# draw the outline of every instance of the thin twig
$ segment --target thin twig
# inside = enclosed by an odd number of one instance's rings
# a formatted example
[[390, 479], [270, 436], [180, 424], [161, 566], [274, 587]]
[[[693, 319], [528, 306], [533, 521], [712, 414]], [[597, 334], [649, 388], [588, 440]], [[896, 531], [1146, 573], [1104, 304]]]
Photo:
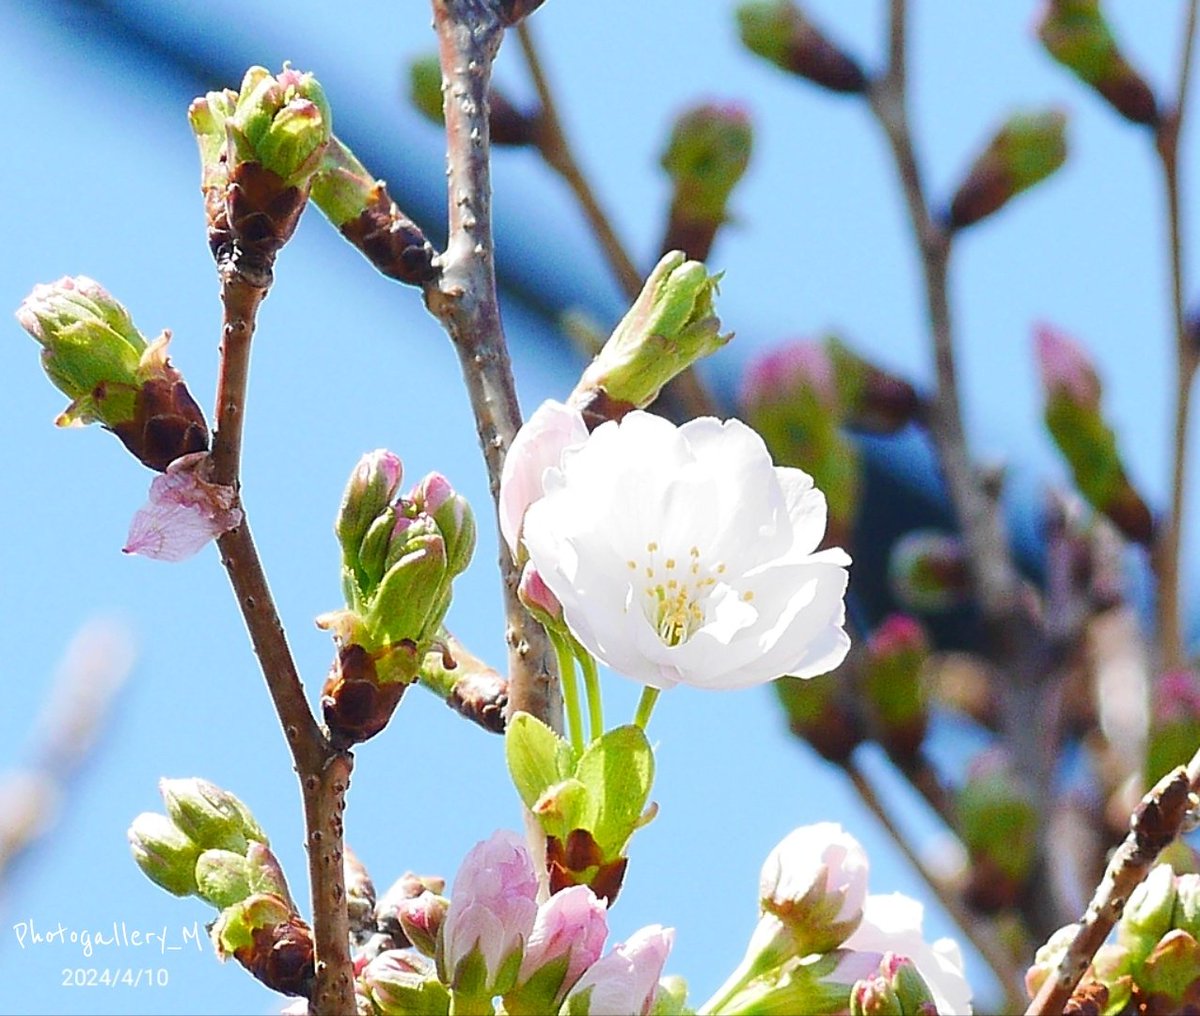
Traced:
[[1166, 197], [1168, 258], [1171, 276], [1171, 309], [1176, 351], [1176, 381], [1173, 437], [1170, 509], [1153, 556], [1157, 580], [1156, 617], [1163, 670], [1173, 670], [1183, 665], [1186, 657], [1181, 615], [1180, 560], [1187, 471], [1187, 446], [1192, 388], [1200, 358], [1200, 350], [1190, 338], [1186, 316], [1179, 161], [1179, 146], [1192, 67], [1198, 2], [1191, 0], [1187, 8], [1179, 65], [1179, 76], [1173, 107], [1164, 113], [1157, 128], [1156, 141]]
[[[626, 247], [618, 237], [611, 221], [601, 207], [593, 189], [577, 160], [563, 130], [552, 89], [546, 75], [527, 20], [517, 26], [518, 38], [538, 96], [541, 109], [536, 145], [545, 162], [561, 176], [573, 192], [599, 243], [611, 270], [626, 297], [632, 302], [640, 294], [643, 278]], [[693, 369], [689, 368], [670, 382], [659, 398], [657, 408], [678, 422], [700, 416], [719, 415], [719, 408]]]
[[[317, 1016], [333, 1016], [354, 1011], [353, 973], [349, 953], [349, 932], [344, 883], [342, 813], [353, 757], [330, 746], [310, 709], [242, 507], [243, 524], [219, 537], [218, 545], [301, 782], [311, 889], [316, 980], [310, 1007]], [[222, 300], [225, 307], [217, 395], [217, 424], [211, 459], [210, 481], [239, 489], [241, 444], [252, 338], [257, 311], [267, 291], [239, 275], [233, 266], [222, 270]]]
[[852, 760], [847, 760], [843, 766], [861, 800], [882, 824], [907, 859], [922, 876], [933, 893], [962, 930], [972, 944], [985, 959], [1000, 981], [1006, 997], [1006, 1011], [1017, 1011], [1025, 998], [1023, 971], [1017, 967], [1011, 954], [993, 928], [966, 907], [955, 887], [939, 877], [924, 864], [883, 807], [869, 781]]
[[[494, 501], [498, 501], [500, 473], [506, 451], [522, 422], [499, 311], [496, 287], [491, 215], [490, 154], [487, 96], [492, 65], [504, 31], [493, 0], [433, 0], [434, 23], [438, 38], [444, 83], [449, 172], [449, 236], [447, 248], [440, 258], [441, 274], [423, 290], [427, 307], [446, 329], [458, 354], [475, 419]], [[551, 648], [543, 630], [526, 612], [515, 595], [520, 574], [502, 542], [499, 561], [504, 587], [509, 651], [509, 712], [527, 711], [561, 731], [562, 715]]]
[[1059, 1016], [1097, 951], [1120, 918], [1131, 893], [1147, 876], [1161, 851], [1175, 839], [1196, 804], [1195, 792], [1200, 785], [1200, 752], [1196, 752], [1186, 768], [1181, 766], [1165, 776], [1143, 799], [1131, 817], [1130, 832], [1114, 854], [1071, 942], [1054, 972], [1044, 983], [1026, 1011], [1026, 1016]]

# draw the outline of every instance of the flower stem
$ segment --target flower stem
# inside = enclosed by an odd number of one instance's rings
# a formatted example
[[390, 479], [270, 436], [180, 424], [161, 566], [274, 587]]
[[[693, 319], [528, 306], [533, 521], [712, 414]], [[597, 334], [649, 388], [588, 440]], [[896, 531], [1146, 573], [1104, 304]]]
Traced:
[[548, 631], [549, 637], [555, 651], [557, 659], [564, 706], [571, 745], [577, 754], [581, 755], [585, 747], [582, 711], [578, 688], [574, 654], [563, 635]]
[[647, 686], [643, 690], [639, 701], [634, 720], [634, 724], [645, 731], [661, 692], [658, 688]]
[[591, 740], [599, 739], [604, 733], [604, 722], [602, 698], [597, 665], [593, 656], [581, 646], [577, 646], [576, 655], [583, 673], [589, 713], [589, 725]]
[[449, 1013], [453, 1016], [491, 1016], [495, 1011], [491, 996], [472, 996], [451, 990]]

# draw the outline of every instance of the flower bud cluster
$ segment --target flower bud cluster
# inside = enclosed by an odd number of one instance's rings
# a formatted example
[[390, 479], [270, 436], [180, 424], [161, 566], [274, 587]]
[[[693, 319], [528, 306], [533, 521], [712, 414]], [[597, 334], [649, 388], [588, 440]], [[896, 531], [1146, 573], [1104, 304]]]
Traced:
[[440, 473], [430, 473], [405, 496], [397, 496], [402, 477], [401, 459], [384, 449], [363, 456], [349, 480], [334, 527], [342, 550], [342, 584], [347, 607], [321, 616], [316, 623], [332, 632], [339, 652], [323, 691], [324, 717], [337, 737], [349, 745], [366, 739], [382, 730], [408, 684], [416, 679], [425, 656], [435, 644], [451, 600], [453, 579], [467, 567], [475, 546], [476, 526], [470, 506]]
[[[1159, 864], [1132, 894], [1117, 925], [1115, 940], [1099, 948], [1082, 984], [1096, 984], [1107, 990], [1108, 1001], [1104, 1012], [1189, 1012], [1200, 1006], [1200, 874], [1176, 874], [1170, 864]], [[1057, 932], [1038, 952], [1026, 975], [1026, 987], [1032, 997], [1054, 972], [1078, 928], [1073, 924]]]
[[311, 930], [298, 914], [282, 870], [268, 844], [267, 837], [245, 804], [232, 794], [202, 779], [162, 779], [159, 786], [167, 814], [145, 812], [135, 818], [128, 832], [132, 856], [149, 879], [176, 896], [197, 896], [220, 911], [209, 932], [220, 957], [234, 956], [252, 975], [277, 992], [308, 997], [315, 974]]

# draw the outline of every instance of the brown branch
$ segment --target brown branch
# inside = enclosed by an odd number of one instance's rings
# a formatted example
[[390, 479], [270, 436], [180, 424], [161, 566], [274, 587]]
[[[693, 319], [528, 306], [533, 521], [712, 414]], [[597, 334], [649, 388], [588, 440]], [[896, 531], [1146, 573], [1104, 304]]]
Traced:
[[[446, 252], [440, 257], [441, 275], [423, 290], [427, 307], [447, 331], [458, 354], [475, 419], [494, 501], [498, 500], [500, 474], [505, 453], [522, 422], [499, 311], [496, 287], [491, 214], [490, 149], [487, 98], [492, 65], [504, 33], [496, 0], [432, 0], [444, 82], [449, 171], [449, 237]], [[561, 705], [552, 652], [544, 632], [520, 604], [515, 593], [520, 574], [502, 542], [499, 563], [503, 580], [509, 650], [510, 712], [526, 711], [561, 730]]]
[[[535, 143], [545, 162], [561, 176], [575, 196], [597, 239], [613, 274], [626, 297], [632, 302], [639, 294], [644, 280], [626, 247], [618, 237], [610, 219], [603, 210], [567, 139], [558, 114], [553, 92], [544, 70], [528, 21], [517, 26], [518, 38], [538, 96], [541, 109]], [[719, 409], [693, 369], [689, 368], [670, 382], [658, 399], [657, 408], [677, 422], [699, 416], [719, 415]]]
[[1171, 275], [1170, 302], [1176, 349], [1176, 382], [1172, 456], [1170, 508], [1153, 555], [1157, 581], [1156, 616], [1161, 657], [1160, 664], [1163, 670], [1177, 669], [1184, 664], [1186, 657], [1181, 615], [1180, 560], [1187, 473], [1187, 446], [1192, 388], [1200, 358], [1200, 351], [1190, 336], [1186, 316], [1179, 164], [1179, 145], [1191, 73], [1198, 5], [1197, 0], [1191, 0], [1187, 8], [1181, 52], [1178, 84], [1173, 107], [1164, 113], [1157, 127], [1156, 140], [1166, 198], [1168, 260]]
[[1005, 945], [994, 927], [971, 911], [963, 902], [957, 888], [931, 870], [915, 852], [882, 805], [870, 783], [852, 760], [847, 760], [843, 766], [861, 800], [882, 824], [907, 859], [922, 876], [932, 892], [962, 930], [968, 939], [985, 959], [1000, 981], [1005, 994], [1007, 1011], [1017, 1011], [1025, 997], [1023, 971], [1018, 968], [1010, 951]]
[[[317, 1016], [333, 1016], [354, 1011], [353, 973], [349, 953], [349, 932], [344, 883], [342, 814], [352, 761], [350, 754], [335, 750], [323, 734], [310, 709], [246, 519], [243, 505], [243, 523], [218, 539], [218, 547], [300, 779], [306, 830], [317, 976], [310, 1007]], [[224, 314], [217, 396], [217, 424], [210, 464], [209, 481], [240, 489], [241, 444], [252, 338], [257, 310], [267, 290], [239, 274], [235, 265], [223, 265], [221, 273]]]
[[1114, 854], [1071, 942], [1053, 974], [1045, 981], [1026, 1011], [1026, 1016], [1059, 1016], [1092, 960], [1119, 919], [1132, 892], [1147, 876], [1161, 851], [1175, 839], [1196, 804], [1195, 790], [1200, 786], [1200, 752], [1196, 752], [1186, 769], [1181, 766], [1165, 776], [1143, 799], [1131, 817], [1130, 832]]

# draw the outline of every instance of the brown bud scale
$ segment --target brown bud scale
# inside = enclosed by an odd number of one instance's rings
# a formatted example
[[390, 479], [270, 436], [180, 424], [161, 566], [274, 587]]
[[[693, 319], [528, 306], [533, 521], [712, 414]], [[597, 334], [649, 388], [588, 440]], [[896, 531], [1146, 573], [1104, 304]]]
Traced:
[[114, 426], [112, 430], [131, 453], [152, 470], [164, 471], [171, 462], [183, 455], [207, 450], [209, 446], [209, 433], [202, 411], [190, 394], [184, 381], [172, 370], [173, 377], [155, 377], [143, 383], [135, 399], [135, 417], [131, 420]]
[[626, 856], [607, 861], [589, 830], [574, 829], [568, 835], [565, 843], [555, 836], [547, 836], [546, 858], [551, 894], [574, 885], [589, 885], [597, 897], [604, 899], [609, 907], [614, 903], [621, 888], [628, 861]]
[[339, 750], [364, 741], [384, 730], [408, 686], [402, 682], [380, 683], [374, 659], [361, 645], [341, 646], [322, 690], [321, 701], [324, 719], [330, 731], [331, 740]]
[[367, 207], [360, 215], [341, 226], [341, 233], [383, 274], [398, 281], [419, 286], [431, 281], [438, 275], [433, 262], [435, 252], [419, 227], [400, 211], [382, 184], [376, 183]]
[[315, 980], [314, 947], [310, 927], [296, 914], [289, 921], [270, 927], [260, 928], [252, 931], [252, 944], [235, 950], [234, 955], [244, 968], [263, 984], [283, 994], [310, 998]]

